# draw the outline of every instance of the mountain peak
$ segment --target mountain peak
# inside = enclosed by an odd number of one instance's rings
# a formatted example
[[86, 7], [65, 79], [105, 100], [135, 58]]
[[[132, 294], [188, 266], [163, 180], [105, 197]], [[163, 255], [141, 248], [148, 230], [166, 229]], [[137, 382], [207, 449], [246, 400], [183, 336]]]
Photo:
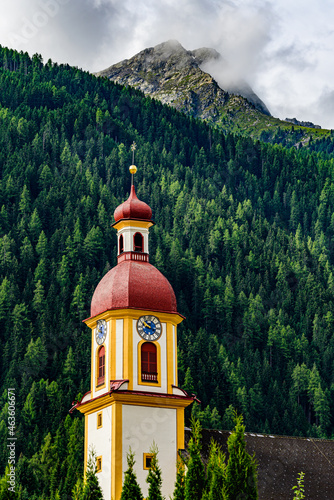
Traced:
[[171, 54], [178, 51], [186, 51], [182, 45], [175, 39], [171, 39], [169, 40], [161, 43], [152, 48], [155, 52], [169, 53]]
[[216, 49], [203, 47], [195, 50], [191, 51], [191, 54], [195, 57], [198, 64], [200, 65], [204, 63], [208, 62], [212, 60], [221, 60], [223, 59], [221, 55], [215, 50]]
[[271, 115], [266, 107], [245, 81], [241, 80], [235, 82], [225, 79], [228, 83], [228, 87], [221, 86], [211, 74], [210, 65], [215, 68], [219, 67], [218, 73], [228, 73], [228, 65], [221, 55], [214, 49], [205, 47], [190, 51], [185, 49], [177, 40], [172, 39], [152, 47], [147, 48], [130, 58], [120, 62], [98, 73], [97, 76], [106, 76], [111, 80], [121, 84], [134, 86], [145, 93], [190, 115], [204, 119], [209, 119], [215, 122], [222, 116], [222, 109], [230, 99], [231, 95], [235, 94], [241, 97], [236, 101], [247, 109], [253, 106], [263, 114]]

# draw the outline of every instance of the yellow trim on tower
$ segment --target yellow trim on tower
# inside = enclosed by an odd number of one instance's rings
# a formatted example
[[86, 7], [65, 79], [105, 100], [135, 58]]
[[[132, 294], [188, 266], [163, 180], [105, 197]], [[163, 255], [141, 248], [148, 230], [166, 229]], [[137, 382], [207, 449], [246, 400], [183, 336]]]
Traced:
[[146, 315], [150, 315], [154, 314], [158, 317], [161, 322], [171, 322], [175, 324], [181, 323], [185, 319], [178, 313], [169, 313], [152, 310], [134, 309], [127, 308], [125, 309], [115, 309], [107, 311], [98, 315], [94, 317], [88, 318], [84, 321], [86, 325], [92, 329], [96, 327], [96, 322], [100, 319], [104, 319], [107, 321], [112, 318], [119, 319], [128, 318], [137, 319], [141, 316]]
[[174, 385], [177, 386], [178, 386], [178, 357], [177, 338], [177, 325], [174, 325], [174, 332], [175, 340], [174, 338], [175, 352], [174, 354], [175, 358], [175, 380]]
[[147, 458], [150, 459], [152, 459], [154, 455], [151, 453], [143, 453], [143, 468], [144, 470], [148, 470], [151, 468], [147, 466]]
[[85, 414], [85, 420], [84, 424], [85, 426], [84, 445], [84, 479], [86, 479], [87, 460], [88, 452], [88, 414]]
[[102, 472], [102, 455], [97, 457], [96, 458], [96, 471], [97, 473]]
[[155, 393], [149, 394], [132, 393], [127, 391], [122, 393], [116, 391], [86, 402], [77, 408], [82, 414], [90, 414], [110, 406], [116, 402], [124, 404], [143, 406], [169, 408], [184, 408], [190, 405], [193, 401], [193, 399], [184, 397], [160, 396]]
[[[91, 345], [91, 397], [93, 397], [93, 391], [95, 390], [94, 381], [95, 366], [94, 359], [95, 358], [94, 353], [94, 343], [95, 331], [95, 327], [92, 328]], [[94, 322], [95, 324], [97, 323], [95, 322]]]
[[176, 409], [177, 413], [177, 417], [176, 415], [177, 421], [177, 450], [182, 449], [184, 449], [184, 408], [177, 407], [179, 408]]
[[[107, 372], [106, 370], [107, 350], [105, 345], [104, 343], [102, 344], [97, 346], [95, 355], [96, 359], [96, 363], [95, 382], [95, 391], [98, 391], [106, 387]], [[99, 358], [99, 352], [102, 347], [104, 347], [105, 351], [105, 368], [104, 383], [99, 385], [98, 384], [98, 376], [99, 370], [98, 372], [99, 364], [98, 366]]]
[[132, 320], [129, 316], [124, 318], [123, 331], [123, 375], [124, 379], [129, 379], [129, 384], [128, 389], [131, 390], [133, 389], [133, 339], [132, 324]]
[[147, 229], [153, 226], [154, 225], [153, 221], [149, 221], [129, 220], [122, 220], [118, 222], [117, 222], [112, 225], [118, 231], [122, 230], [123, 228], [130, 227], [146, 228]]
[[121, 495], [122, 489], [122, 482], [123, 478], [122, 471], [123, 466], [122, 461], [122, 442], [123, 438], [122, 433], [122, 404], [118, 402], [114, 401], [112, 409], [112, 447], [111, 470], [111, 494], [112, 498], [119, 499]]
[[137, 357], [138, 363], [137, 384], [140, 385], [154, 387], [161, 387], [162, 374], [161, 373], [161, 347], [159, 342], [158, 341], [152, 342], [151, 343], [155, 345], [157, 349], [157, 375], [158, 381], [157, 383], [149, 382], [142, 382], [141, 377], [141, 346], [148, 341], [144, 340], [141, 340], [137, 345]]
[[172, 394], [173, 390], [172, 385], [175, 385], [174, 378], [174, 365], [173, 360], [174, 362], [173, 343], [173, 325], [168, 322], [166, 326], [166, 340], [167, 374], [167, 393]]
[[97, 429], [99, 429], [103, 427], [103, 413], [102, 411], [97, 413]]
[[109, 338], [109, 361], [110, 359], [109, 368], [109, 381], [111, 380], [115, 380], [116, 378], [116, 319], [112, 318], [114, 319], [110, 319], [110, 326], [111, 334]]

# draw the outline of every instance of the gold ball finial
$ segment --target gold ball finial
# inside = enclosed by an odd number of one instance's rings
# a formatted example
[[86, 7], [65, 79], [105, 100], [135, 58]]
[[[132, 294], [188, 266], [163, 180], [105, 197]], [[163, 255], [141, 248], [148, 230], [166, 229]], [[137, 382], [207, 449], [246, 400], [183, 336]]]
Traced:
[[137, 167], [134, 164], [134, 155], [136, 148], [136, 144], [134, 141], [132, 145], [131, 144], [132, 156], [132, 164], [129, 168], [129, 170], [131, 174], [131, 184], [133, 187], [134, 183], [134, 175], [137, 171]]

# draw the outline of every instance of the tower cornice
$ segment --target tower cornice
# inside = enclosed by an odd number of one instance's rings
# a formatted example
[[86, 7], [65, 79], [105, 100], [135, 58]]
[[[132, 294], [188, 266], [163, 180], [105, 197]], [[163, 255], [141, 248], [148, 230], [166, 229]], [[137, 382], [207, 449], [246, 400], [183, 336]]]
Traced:
[[96, 316], [90, 317], [82, 321], [90, 328], [94, 328], [98, 319], [103, 319], [107, 321], [110, 319], [125, 318], [136, 319], [140, 316], [154, 313], [160, 317], [158, 318], [162, 321], [174, 323], [175, 325], [179, 324], [186, 318], [179, 313], [173, 313], [157, 311], [152, 309], [125, 308], [124, 308], [118, 308], [120, 309], [107, 310]]
[[156, 224], [152, 221], [149, 221], [141, 219], [122, 219], [110, 225], [119, 231], [125, 228], [126, 227], [136, 227], [145, 228], [147, 229], [151, 227]]
[[140, 391], [127, 391], [110, 391], [107, 393], [90, 400], [83, 402], [78, 402], [70, 409], [71, 413], [74, 409], [78, 409], [81, 413], [86, 414], [94, 412], [98, 409], [102, 409], [117, 403], [141, 406], [172, 408], [184, 408], [188, 406], [196, 399], [195, 396], [164, 394]]

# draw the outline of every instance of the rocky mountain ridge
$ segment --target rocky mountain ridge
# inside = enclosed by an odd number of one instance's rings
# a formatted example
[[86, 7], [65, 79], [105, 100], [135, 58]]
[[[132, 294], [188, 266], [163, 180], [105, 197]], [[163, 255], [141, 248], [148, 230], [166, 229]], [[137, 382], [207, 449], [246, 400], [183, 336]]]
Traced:
[[321, 129], [321, 125], [317, 125], [312, 122], [308, 121], [300, 121], [295, 118], [285, 118], [285, 121], [293, 124], [299, 126], [307, 127], [312, 128]]
[[105, 77], [119, 84], [133, 86], [147, 95], [173, 107], [187, 115], [202, 119], [229, 132], [245, 135], [268, 142], [278, 142], [289, 147], [293, 146], [298, 147], [307, 145], [310, 139], [319, 133], [317, 128], [310, 128], [306, 122], [299, 122], [300, 128], [297, 133], [293, 131], [292, 123], [272, 117], [267, 107], [246, 82], [234, 75], [229, 65], [215, 49], [203, 47], [195, 50], [186, 50], [177, 40], [170, 40], [153, 47], [147, 48], [130, 58], [119, 62], [102, 71], [98, 72], [96, 76]]
[[253, 107], [265, 115], [271, 114], [265, 105], [245, 81], [240, 81], [230, 85], [228, 90], [223, 89], [209, 73], [200, 68], [203, 64], [207, 66], [211, 61], [219, 62], [223, 67], [227, 64], [219, 53], [215, 49], [204, 48], [188, 51], [177, 40], [171, 40], [153, 47], [145, 49], [130, 59], [124, 60], [98, 73], [97, 76], [105, 76], [111, 80], [121, 84], [134, 86], [145, 93], [188, 114], [204, 119], [216, 121], [220, 115], [221, 108], [226, 107], [231, 99], [238, 98], [245, 108]]

